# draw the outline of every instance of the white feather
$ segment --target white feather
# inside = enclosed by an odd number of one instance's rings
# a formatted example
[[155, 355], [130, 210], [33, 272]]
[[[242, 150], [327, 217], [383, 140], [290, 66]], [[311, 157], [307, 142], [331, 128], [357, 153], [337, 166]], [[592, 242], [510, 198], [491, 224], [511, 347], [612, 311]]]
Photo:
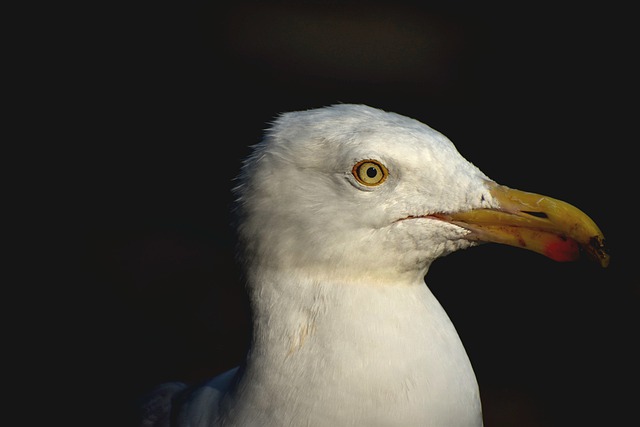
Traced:
[[[468, 358], [452, 323], [423, 281], [432, 260], [473, 244], [463, 238], [467, 232], [454, 225], [424, 217], [429, 214], [492, 206], [494, 202], [485, 185], [487, 177], [461, 156], [447, 138], [418, 121], [362, 105], [337, 105], [325, 108], [281, 115], [245, 162], [236, 186], [238, 233], [254, 322], [252, 343], [244, 365], [195, 391], [176, 412], [180, 426], [442, 426], [482, 426], [481, 408], [476, 380]], [[368, 187], [359, 183], [351, 172], [356, 163], [370, 158], [384, 164], [390, 174], [380, 186]], [[411, 216], [422, 216], [408, 221], [397, 221]]]

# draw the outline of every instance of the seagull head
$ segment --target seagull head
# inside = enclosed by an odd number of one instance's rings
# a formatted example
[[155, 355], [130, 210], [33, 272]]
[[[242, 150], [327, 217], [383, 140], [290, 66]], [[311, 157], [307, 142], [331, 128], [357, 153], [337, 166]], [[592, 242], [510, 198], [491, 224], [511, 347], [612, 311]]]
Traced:
[[258, 268], [337, 280], [361, 280], [369, 282], [397, 282], [403, 276], [410, 280], [422, 279], [433, 261], [454, 251], [485, 242], [497, 242], [533, 250], [560, 261], [576, 259], [581, 248], [605, 267], [608, 261], [602, 234], [593, 221], [575, 207], [550, 197], [515, 190], [497, 184], [459, 154], [452, 142], [440, 133], [414, 119], [362, 105], [341, 104], [324, 108], [284, 114], [277, 118], [243, 165], [234, 190], [237, 200], [238, 235], [243, 262]]

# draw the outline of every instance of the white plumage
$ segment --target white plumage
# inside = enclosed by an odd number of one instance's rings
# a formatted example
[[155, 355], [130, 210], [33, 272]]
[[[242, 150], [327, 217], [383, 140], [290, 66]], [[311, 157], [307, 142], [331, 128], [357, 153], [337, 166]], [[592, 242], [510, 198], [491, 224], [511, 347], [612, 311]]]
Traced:
[[[459, 154], [449, 139], [418, 121], [362, 105], [335, 105], [328, 108], [281, 114], [245, 162], [236, 186], [238, 235], [254, 324], [251, 346], [241, 368], [237, 368], [195, 389], [168, 384], [147, 403], [145, 425], [209, 426], [482, 426], [479, 392], [471, 364], [452, 323], [425, 283], [423, 279], [434, 259], [484, 240], [502, 241], [493, 237], [508, 235], [454, 216], [459, 212], [503, 212], [509, 210], [496, 194], [497, 185]], [[564, 234], [562, 238], [582, 245], [581, 237]], [[524, 210], [508, 215], [524, 217]]]

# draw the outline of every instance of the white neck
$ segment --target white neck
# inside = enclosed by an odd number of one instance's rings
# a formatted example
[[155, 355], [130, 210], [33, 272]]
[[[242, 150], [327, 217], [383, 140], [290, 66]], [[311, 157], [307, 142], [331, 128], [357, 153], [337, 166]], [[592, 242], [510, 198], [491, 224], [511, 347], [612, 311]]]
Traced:
[[465, 351], [449, 318], [421, 279], [411, 283], [376, 284], [327, 282], [317, 283], [305, 277], [287, 278], [262, 271], [252, 277], [261, 287], [251, 289], [254, 317], [254, 335], [244, 374], [233, 393], [225, 398], [222, 405], [222, 419], [230, 425], [423, 425], [471, 426], [479, 417], [480, 405], [475, 377]]

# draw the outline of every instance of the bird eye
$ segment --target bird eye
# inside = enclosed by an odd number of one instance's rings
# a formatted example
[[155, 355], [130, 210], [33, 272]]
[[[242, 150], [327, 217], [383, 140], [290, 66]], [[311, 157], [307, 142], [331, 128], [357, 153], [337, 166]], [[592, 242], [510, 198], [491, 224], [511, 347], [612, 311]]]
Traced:
[[362, 184], [368, 186], [375, 186], [381, 184], [388, 177], [388, 171], [386, 167], [377, 161], [373, 160], [362, 160], [354, 165], [352, 172], [357, 181]]

